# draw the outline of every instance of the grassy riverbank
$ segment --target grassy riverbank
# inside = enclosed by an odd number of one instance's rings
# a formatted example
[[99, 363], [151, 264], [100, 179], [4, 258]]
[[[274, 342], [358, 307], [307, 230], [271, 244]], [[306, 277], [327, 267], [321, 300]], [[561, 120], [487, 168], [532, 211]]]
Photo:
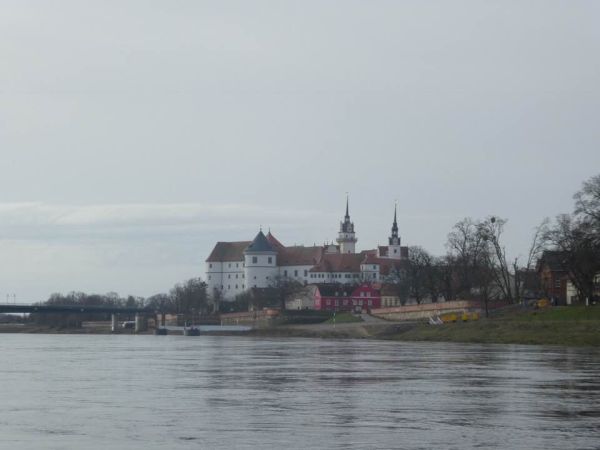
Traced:
[[[417, 322], [390, 322], [379, 319], [370, 318], [366, 321], [348, 314], [338, 314], [335, 324], [331, 321], [315, 324], [291, 324], [253, 330], [248, 332], [217, 333], [276, 338], [297, 337], [332, 339], [375, 339], [405, 341], [426, 341], [513, 344], [534, 344], [600, 347], [600, 305], [591, 307], [558, 307], [537, 311], [516, 309], [490, 318], [472, 322], [460, 322], [434, 326], [421, 321]], [[87, 326], [83, 328], [51, 328], [46, 326], [9, 324], [0, 325], [0, 333], [44, 333], [111, 334], [109, 323], [103, 326]], [[119, 330], [124, 334], [133, 334], [133, 330]], [[148, 330], [145, 334], [152, 334], [152, 330]]]
[[558, 307], [540, 311], [518, 311], [505, 314], [498, 317], [473, 322], [444, 324], [439, 326], [433, 326], [421, 323], [385, 337], [387, 339], [406, 341], [439, 341], [517, 344], [537, 344], [579, 346], [600, 346], [600, 307]]

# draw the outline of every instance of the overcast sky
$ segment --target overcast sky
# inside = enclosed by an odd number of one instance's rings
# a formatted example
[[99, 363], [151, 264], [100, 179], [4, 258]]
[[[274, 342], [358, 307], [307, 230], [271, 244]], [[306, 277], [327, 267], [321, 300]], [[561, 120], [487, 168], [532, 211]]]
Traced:
[[403, 244], [420, 246], [441, 255], [451, 226], [465, 216], [478, 218], [493, 214], [507, 219], [506, 242], [510, 255], [525, 254], [533, 227], [545, 217], [572, 210], [572, 195], [586, 178], [600, 172], [600, 1], [350, 1], [126, 1], [0, 1], [0, 302], [15, 292], [18, 301], [42, 301], [53, 292], [81, 291], [149, 296], [190, 277], [204, 276], [204, 261], [216, 240], [250, 240], [262, 224], [286, 244], [319, 244], [335, 238], [348, 192], [360, 250], [387, 241], [396, 199]]

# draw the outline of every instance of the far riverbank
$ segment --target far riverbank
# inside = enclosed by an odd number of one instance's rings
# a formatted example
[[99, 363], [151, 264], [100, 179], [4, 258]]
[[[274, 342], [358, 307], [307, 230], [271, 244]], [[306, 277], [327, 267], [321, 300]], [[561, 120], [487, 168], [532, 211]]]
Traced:
[[469, 322], [448, 323], [434, 326], [422, 321], [414, 322], [387, 322], [383, 321], [375, 323], [366, 322], [338, 324], [294, 325], [284, 325], [267, 329], [253, 330], [251, 334], [257, 336], [288, 337], [379, 339], [402, 341], [425, 341], [483, 343], [551, 345], [576, 346], [600, 346], [600, 306], [592, 307], [558, 307], [545, 310], [531, 311], [515, 311], [492, 318]]
[[[211, 334], [235, 335], [262, 338], [288, 338], [295, 337], [329, 339], [364, 339], [406, 341], [428, 341], [449, 342], [583, 346], [600, 347], [600, 306], [591, 307], [559, 307], [537, 311], [514, 311], [497, 317], [470, 322], [447, 323], [442, 325], [430, 325], [422, 321], [406, 322], [389, 322], [381, 319], [347, 323], [292, 324], [256, 329], [245, 332], [224, 332], [204, 333]], [[0, 333], [73, 334], [111, 334], [110, 328], [99, 324], [91, 327], [77, 328], [55, 328], [31, 324], [0, 324]], [[120, 330], [118, 334], [133, 334], [133, 330]], [[150, 330], [142, 334], [154, 334]]]

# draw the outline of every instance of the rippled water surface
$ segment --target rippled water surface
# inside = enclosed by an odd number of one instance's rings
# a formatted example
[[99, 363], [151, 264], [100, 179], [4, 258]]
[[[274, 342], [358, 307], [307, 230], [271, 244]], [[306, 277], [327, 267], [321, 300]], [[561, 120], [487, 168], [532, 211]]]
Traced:
[[472, 448], [533, 449], [600, 448], [600, 351], [551, 347], [382, 342], [354, 340], [270, 339], [223, 337], [35, 335], [2, 334], [0, 338], [2, 361], [0, 368], [0, 449], [86, 449], [313, 448], [348, 448], [465, 449]]

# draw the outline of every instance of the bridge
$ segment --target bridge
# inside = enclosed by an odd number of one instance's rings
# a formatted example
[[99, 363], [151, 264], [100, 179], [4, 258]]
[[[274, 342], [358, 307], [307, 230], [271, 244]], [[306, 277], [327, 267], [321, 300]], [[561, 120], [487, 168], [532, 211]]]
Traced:
[[90, 314], [94, 313], [101, 314], [111, 314], [111, 327], [112, 331], [116, 331], [118, 324], [118, 314], [128, 315], [135, 314], [135, 332], [144, 331], [147, 327], [146, 320], [147, 316], [155, 314], [159, 312], [149, 308], [124, 307], [105, 305], [100, 306], [86, 305], [61, 305], [29, 304], [0, 304], [0, 313], [14, 313], [71, 314]]
[[56, 313], [60, 314], [69, 313], [77, 314], [80, 313], [95, 313], [126, 314], [152, 314], [156, 311], [146, 308], [133, 308], [102, 305], [103, 306], [83, 305], [47, 305], [25, 304], [0, 304], [0, 313]]

